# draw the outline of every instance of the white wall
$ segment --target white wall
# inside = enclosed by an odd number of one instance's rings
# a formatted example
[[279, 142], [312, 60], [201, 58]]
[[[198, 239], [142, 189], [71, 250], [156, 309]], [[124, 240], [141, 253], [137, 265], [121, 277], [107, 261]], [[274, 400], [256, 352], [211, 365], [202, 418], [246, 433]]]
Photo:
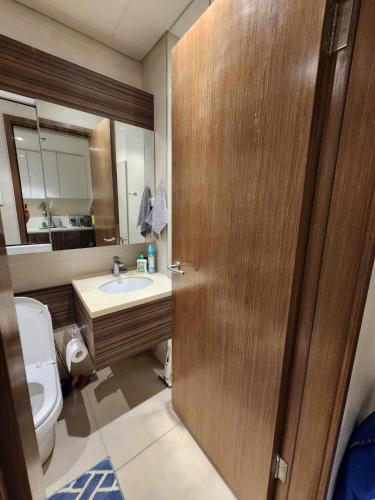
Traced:
[[334, 462], [330, 485], [327, 499], [331, 498], [338, 470], [345, 452], [349, 438], [355, 426], [362, 422], [369, 414], [375, 410], [375, 267], [372, 274], [357, 348], [342, 424]]
[[[167, 186], [167, 180], [168, 176], [167, 169], [167, 35], [164, 35], [143, 61], [143, 83], [144, 89], [154, 95], [154, 118], [155, 140], [155, 183], [157, 187], [162, 180]], [[167, 270], [168, 225], [161, 234], [160, 239], [156, 241], [157, 257], [157, 270], [166, 274]]]
[[[172, 221], [172, 50], [178, 41], [180, 39], [171, 33], [167, 33], [167, 38], [167, 185], [169, 205], [168, 206], [169, 220]], [[172, 250], [172, 223], [169, 225], [167, 247], [167, 261], [171, 263], [173, 259]]]
[[91, 129], [95, 129], [98, 124], [103, 120], [103, 117], [81, 111], [41, 100], [37, 98], [35, 101], [37, 106], [38, 118], [47, 119], [67, 124]]
[[138, 88], [142, 88], [142, 64], [90, 38], [22, 5], [10, 0], [0, 0], [0, 33], [41, 50], [94, 71]]
[[209, 6], [212, 2], [209, 0], [193, 0], [186, 10], [183, 13], [176, 21], [170, 29], [171, 33], [178, 38], [181, 38], [195, 22], [204, 12]]
[[146, 244], [139, 244], [137, 245], [122, 245], [59, 251], [8, 256], [11, 276], [13, 288], [15, 293], [39, 289], [71, 283], [72, 279], [82, 276], [95, 274], [99, 273], [110, 272], [112, 265], [112, 257], [117, 254], [124, 262], [127, 268], [131, 269], [136, 267], [136, 259], [140, 252], [146, 252]]

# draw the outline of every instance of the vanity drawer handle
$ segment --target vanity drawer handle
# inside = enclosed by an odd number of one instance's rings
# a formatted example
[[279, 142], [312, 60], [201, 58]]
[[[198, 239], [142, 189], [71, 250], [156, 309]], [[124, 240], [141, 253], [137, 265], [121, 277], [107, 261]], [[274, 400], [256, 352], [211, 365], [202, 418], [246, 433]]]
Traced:
[[112, 238], [104, 238], [102, 239], [106, 242], [112, 242], [116, 240], [116, 238], [114, 237], [110, 237]]

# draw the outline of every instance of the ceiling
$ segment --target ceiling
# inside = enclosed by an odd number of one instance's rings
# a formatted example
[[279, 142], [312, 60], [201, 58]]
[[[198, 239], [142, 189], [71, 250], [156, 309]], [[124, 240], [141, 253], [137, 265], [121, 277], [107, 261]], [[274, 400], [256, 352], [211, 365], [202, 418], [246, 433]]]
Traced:
[[47, 0], [16, 0], [20, 3], [50, 17], [51, 18], [135, 59], [142, 60], [161, 37], [173, 24], [191, 2], [190, 0]]

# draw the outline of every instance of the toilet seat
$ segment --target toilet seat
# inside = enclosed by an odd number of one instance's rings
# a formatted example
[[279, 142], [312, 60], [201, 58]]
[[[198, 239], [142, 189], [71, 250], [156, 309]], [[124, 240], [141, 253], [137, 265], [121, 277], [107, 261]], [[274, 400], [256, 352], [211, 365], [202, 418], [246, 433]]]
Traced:
[[43, 464], [52, 453], [55, 441], [55, 426], [63, 405], [63, 400], [59, 375], [57, 367], [52, 322], [48, 307], [35, 299], [24, 297], [15, 297], [15, 303], [23, 356], [35, 430], [41, 460]]
[[[55, 408], [58, 394], [57, 387], [57, 370], [55, 364], [45, 363], [39, 366], [35, 364], [26, 366], [26, 378], [30, 388], [32, 409], [34, 425], [36, 429], [45, 421]], [[32, 394], [33, 388], [32, 384], [38, 385], [40, 387], [35, 387], [35, 394]], [[35, 399], [37, 403], [33, 404], [33, 399]], [[39, 392], [41, 388], [42, 393]]]

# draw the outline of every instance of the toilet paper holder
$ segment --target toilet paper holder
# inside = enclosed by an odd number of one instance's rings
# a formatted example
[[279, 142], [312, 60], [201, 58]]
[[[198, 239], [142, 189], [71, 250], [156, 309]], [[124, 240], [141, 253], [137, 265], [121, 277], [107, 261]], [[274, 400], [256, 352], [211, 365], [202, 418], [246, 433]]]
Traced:
[[81, 336], [83, 332], [84, 333], [87, 327], [84, 323], [82, 326], [77, 326], [69, 328], [69, 330], [68, 331], [72, 339], [73, 338], [80, 338], [80, 334]]

